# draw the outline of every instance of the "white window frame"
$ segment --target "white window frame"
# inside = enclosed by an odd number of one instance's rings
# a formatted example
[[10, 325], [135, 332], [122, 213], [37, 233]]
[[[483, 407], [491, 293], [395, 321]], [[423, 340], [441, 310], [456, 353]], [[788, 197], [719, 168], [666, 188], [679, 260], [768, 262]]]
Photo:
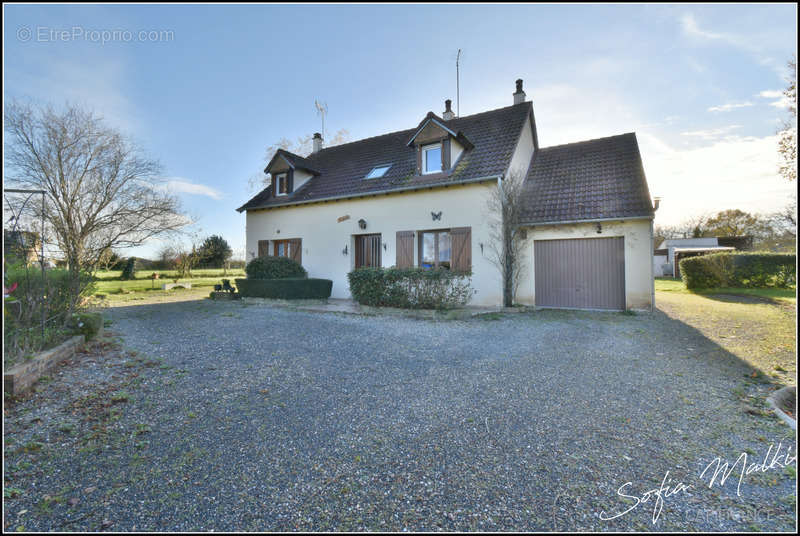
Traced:
[[[390, 168], [391, 168], [392, 164], [382, 164], [373, 167], [370, 171], [364, 178], [368, 180], [384, 177]], [[380, 175], [371, 176], [377, 169], [385, 169]]]
[[[421, 148], [422, 153], [421, 156], [421, 160], [422, 174], [427, 174], [440, 173], [444, 171], [443, 167], [441, 163], [441, 153], [443, 150], [442, 143], [433, 143], [435, 144], [423, 145]], [[427, 168], [427, 152], [437, 148], [440, 150], [439, 169], [434, 170], [430, 171]]]
[[284, 172], [276, 175], [275, 177], [276, 185], [276, 196], [285, 196], [289, 194], [286, 192], [280, 193], [280, 182], [282, 177], [285, 182], [286, 188], [288, 191], [288, 174]]

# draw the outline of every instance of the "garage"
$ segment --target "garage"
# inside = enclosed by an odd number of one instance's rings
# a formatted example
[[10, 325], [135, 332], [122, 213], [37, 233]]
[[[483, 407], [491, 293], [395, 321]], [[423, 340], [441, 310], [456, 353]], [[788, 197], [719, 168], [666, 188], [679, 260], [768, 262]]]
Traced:
[[625, 272], [624, 237], [602, 238], [534, 240], [534, 249], [535, 305], [539, 307], [625, 310]]

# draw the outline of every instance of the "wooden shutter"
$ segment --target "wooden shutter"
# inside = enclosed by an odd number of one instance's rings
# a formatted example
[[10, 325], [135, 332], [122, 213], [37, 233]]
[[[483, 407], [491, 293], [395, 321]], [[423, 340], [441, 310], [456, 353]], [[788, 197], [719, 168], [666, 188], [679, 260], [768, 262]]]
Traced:
[[411, 268], [414, 264], [414, 231], [398, 231], [396, 234], [396, 264], [397, 268]]
[[278, 192], [278, 186], [277, 182], [278, 182], [275, 174], [271, 174], [271, 183], [272, 193], [273, 197], [276, 197]]
[[269, 252], [268, 251], [268, 245], [269, 241], [267, 240], [259, 240], [258, 243], [258, 257], [263, 257], [268, 256]]
[[287, 173], [287, 180], [286, 178], [287, 184], [287, 194], [291, 194], [293, 191], [293, 179], [294, 171], [293, 169], [289, 169]]
[[442, 171], [446, 172], [450, 169], [451, 165], [451, 147], [450, 140], [451, 139], [447, 138], [442, 141]]
[[288, 241], [290, 246], [290, 251], [291, 259], [294, 260], [300, 264], [302, 264], [302, 239], [292, 239]]
[[454, 271], [471, 271], [471, 227], [463, 227], [461, 228], [452, 228], [450, 231], [451, 239], [452, 257], [451, 266]]

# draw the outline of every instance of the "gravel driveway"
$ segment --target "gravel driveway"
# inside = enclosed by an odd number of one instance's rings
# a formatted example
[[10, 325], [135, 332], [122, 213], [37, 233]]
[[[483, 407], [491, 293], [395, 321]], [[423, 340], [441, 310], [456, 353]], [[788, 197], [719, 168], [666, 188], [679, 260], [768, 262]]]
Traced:
[[[794, 432], [763, 410], [763, 397], [770, 388], [735, 358], [691, 328], [664, 315], [546, 311], [443, 322], [386, 317], [304, 312], [267, 306], [205, 300], [114, 308], [109, 314], [125, 348], [79, 359], [61, 369], [41, 392], [6, 409], [5, 466], [13, 496], [5, 499], [5, 527], [9, 530], [293, 530], [794, 530], [796, 462], [780, 467], [797, 452]], [[769, 450], [766, 466], [738, 479], [742, 460], [723, 486], [700, 473], [716, 456], [732, 464], [745, 452], [749, 464], [763, 462]], [[644, 495], [664, 482], [674, 494]]]

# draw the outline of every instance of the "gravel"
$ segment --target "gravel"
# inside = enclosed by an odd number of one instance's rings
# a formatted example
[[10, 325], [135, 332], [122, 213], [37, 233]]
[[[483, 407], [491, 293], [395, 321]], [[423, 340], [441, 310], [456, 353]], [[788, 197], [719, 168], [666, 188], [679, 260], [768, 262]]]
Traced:
[[[795, 527], [795, 462], [745, 475], [737, 492], [740, 464], [723, 486], [699, 475], [715, 457], [732, 464], [745, 452], [749, 463], [762, 462], [769, 449], [796, 454], [795, 433], [765, 409], [764, 398], [772, 386], [750, 376], [747, 366], [692, 328], [665, 315], [559, 311], [499, 315], [462, 321], [437, 321], [296, 311], [260, 305], [204, 300], [113, 308], [111, 331], [121, 335], [124, 349], [104, 348], [100, 356], [88, 354], [64, 366], [40, 392], [6, 407], [4, 441], [6, 484], [5, 523], [6, 530], [143, 530], [166, 531], [413, 530], [513, 530], [792, 531]], [[683, 482], [691, 488], [635, 504], [664, 481], [671, 487]]]

